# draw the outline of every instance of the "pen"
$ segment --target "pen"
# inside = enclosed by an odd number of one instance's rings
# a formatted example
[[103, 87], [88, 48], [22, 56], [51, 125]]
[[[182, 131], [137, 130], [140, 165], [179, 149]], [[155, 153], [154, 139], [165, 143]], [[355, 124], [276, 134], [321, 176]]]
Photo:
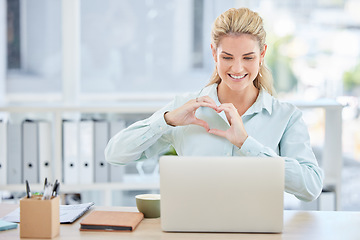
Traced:
[[53, 184], [52, 196], [55, 196], [58, 184], [58, 180], [56, 178], [54, 185]]
[[57, 196], [59, 191], [60, 183], [61, 182], [56, 182], [54, 188], [53, 189], [52, 196]]
[[45, 187], [45, 189], [43, 195], [42, 200], [47, 200], [51, 199], [53, 187], [51, 183], [50, 185], [49, 182]]
[[53, 184], [52, 195], [53, 195], [55, 190], [56, 190], [58, 182], [58, 181], [56, 178], [54, 185]]
[[29, 185], [28, 180], [24, 181], [26, 182], [26, 188], [27, 198], [31, 198], [31, 193]]
[[44, 187], [44, 191], [47, 184], [47, 178], [45, 178]]

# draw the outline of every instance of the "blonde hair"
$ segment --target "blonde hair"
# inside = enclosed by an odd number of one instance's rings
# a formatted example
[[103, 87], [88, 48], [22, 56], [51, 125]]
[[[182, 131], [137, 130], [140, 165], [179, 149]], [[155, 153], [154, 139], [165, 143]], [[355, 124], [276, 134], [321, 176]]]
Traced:
[[[263, 22], [262, 18], [256, 13], [247, 8], [231, 8], [217, 17], [213, 24], [212, 28], [211, 37], [211, 43], [216, 50], [222, 37], [228, 35], [232, 35], [249, 34], [253, 36], [257, 39], [259, 43], [260, 51], [264, 50], [265, 45], [266, 33], [264, 29]], [[263, 88], [272, 95], [276, 94], [273, 85], [273, 80], [272, 75], [269, 69], [268, 69], [263, 62], [260, 66], [259, 73], [254, 80], [254, 86], [259, 89]], [[217, 70], [216, 66], [215, 68], [208, 85], [222, 82]]]

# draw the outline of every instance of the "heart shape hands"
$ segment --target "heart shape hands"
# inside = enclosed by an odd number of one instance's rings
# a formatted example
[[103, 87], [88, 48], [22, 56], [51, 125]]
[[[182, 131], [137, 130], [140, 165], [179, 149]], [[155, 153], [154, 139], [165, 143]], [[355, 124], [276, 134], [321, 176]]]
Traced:
[[[193, 124], [198, 125], [206, 129], [207, 132], [227, 139], [233, 144], [240, 148], [245, 141], [248, 136], [244, 126], [240, 115], [235, 107], [232, 103], [224, 103], [218, 106], [216, 104], [214, 100], [208, 96], [203, 96], [198, 98], [190, 100], [186, 103], [178, 108], [168, 112], [164, 114], [165, 121], [172, 126], [183, 126]], [[195, 113], [199, 107], [207, 107], [211, 108], [218, 113], [224, 111], [224, 112], [231, 127], [225, 131], [217, 129], [210, 129], [209, 125], [206, 121], [199, 119], [195, 116]]]

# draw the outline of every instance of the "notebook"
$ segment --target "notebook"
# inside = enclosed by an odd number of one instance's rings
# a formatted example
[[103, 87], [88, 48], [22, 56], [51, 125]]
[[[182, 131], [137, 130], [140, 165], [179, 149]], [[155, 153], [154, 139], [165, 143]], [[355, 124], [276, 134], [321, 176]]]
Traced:
[[16, 223], [14, 223], [6, 221], [0, 219], [0, 231], [3, 231], [17, 228], [18, 224]]
[[[72, 223], [79, 218], [86, 212], [94, 205], [94, 202], [91, 202], [87, 203], [71, 205], [60, 205], [59, 209], [60, 213], [60, 223]], [[18, 208], [6, 215], [6, 216], [2, 219], [10, 222], [14, 222], [19, 223], [20, 221], [20, 208]]]
[[278, 233], [282, 231], [283, 225], [284, 170], [284, 162], [283, 158], [259, 157], [190, 157], [162, 156], [160, 160], [160, 183], [161, 205], [161, 224], [163, 231], [188, 232], [247, 232]]
[[80, 224], [80, 230], [83, 231], [133, 231], [142, 220], [144, 217], [143, 213], [137, 212], [132, 212], [110, 211], [93, 211], [86, 216]]

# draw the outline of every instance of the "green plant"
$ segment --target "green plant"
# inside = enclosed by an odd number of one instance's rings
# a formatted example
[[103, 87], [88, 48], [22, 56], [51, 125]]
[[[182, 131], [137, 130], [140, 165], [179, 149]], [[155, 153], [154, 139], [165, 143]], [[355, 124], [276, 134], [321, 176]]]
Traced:
[[273, 75], [274, 81], [274, 86], [277, 92], [287, 92], [291, 91], [295, 89], [298, 81], [293, 71], [291, 66], [292, 58], [286, 54], [286, 51], [284, 51], [295, 37], [291, 35], [288, 35], [283, 37], [279, 37], [274, 35], [269, 35], [269, 46], [266, 56], [266, 61]]
[[360, 61], [357, 65], [348, 71], [344, 72], [343, 77], [344, 90], [348, 91], [352, 91], [355, 88], [360, 86]]
[[169, 150], [165, 153], [163, 154], [166, 155], [177, 155], [177, 153], [173, 146], [170, 146]]

